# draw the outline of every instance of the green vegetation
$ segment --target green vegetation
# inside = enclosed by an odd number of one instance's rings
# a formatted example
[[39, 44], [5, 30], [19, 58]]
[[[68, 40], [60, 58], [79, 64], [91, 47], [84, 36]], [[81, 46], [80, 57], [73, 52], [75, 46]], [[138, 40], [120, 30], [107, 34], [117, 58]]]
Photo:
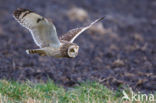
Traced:
[[[122, 96], [122, 92], [118, 91], [114, 92], [110, 90], [104, 86], [98, 83], [94, 82], [88, 82], [75, 87], [71, 89], [66, 90], [62, 87], [56, 85], [51, 81], [50, 81], [46, 83], [42, 83], [34, 84], [28, 81], [29, 82], [23, 83], [14, 82], [10, 82], [3, 80], [1, 80], [0, 83], [0, 103], [116, 103], [120, 103], [123, 95]], [[126, 103], [132, 103], [130, 102], [123, 102]]]

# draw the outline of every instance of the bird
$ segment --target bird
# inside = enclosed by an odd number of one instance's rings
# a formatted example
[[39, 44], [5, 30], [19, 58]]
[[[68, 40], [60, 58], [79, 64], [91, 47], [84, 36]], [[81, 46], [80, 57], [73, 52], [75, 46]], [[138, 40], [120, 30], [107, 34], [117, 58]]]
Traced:
[[80, 34], [88, 29], [93, 25], [98, 22], [104, 19], [104, 17], [99, 18], [89, 24], [88, 26], [80, 27], [73, 29], [70, 30], [62, 36], [58, 37], [56, 29], [54, 23], [46, 18], [28, 9], [21, 8], [17, 8], [13, 13], [13, 16], [18, 23], [29, 30], [35, 43], [39, 48], [37, 49], [30, 49], [26, 50], [26, 53], [29, 54], [37, 54], [40, 56], [50, 56], [58, 58], [74, 58], [78, 55], [79, 49], [79, 45], [73, 42]]

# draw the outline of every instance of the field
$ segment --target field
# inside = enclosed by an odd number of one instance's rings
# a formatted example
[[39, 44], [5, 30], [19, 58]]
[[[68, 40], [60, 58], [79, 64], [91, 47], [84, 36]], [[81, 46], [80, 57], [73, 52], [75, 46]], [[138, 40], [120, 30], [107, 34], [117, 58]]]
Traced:
[[[115, 100], [115, 97], [111, 98], [109, 97], [113, 96], [113, 92], [112, 92], [106, 88], [102, 85], [100, 85], [97, 83], [91, 83], [83, 84], [80, 86], [73, 88], [69, 89], [71, 90], [66, 90], [62, 87], [59, 87], [55, 85], [52, 81], [50, 81], [46, 84], [32, 84], [28, 82], [23, 84], [23, 83], [21, 84], [14, 82], [1, 81], [1, 84], [2, 82], [0, 93], [1, 91], [1, 95], [5, 95], [6, 97], [2, 97], [5, 99], [9, 101], [14, 101], [20, 102], [18, 101], [25, 102], [31, 102], [29, 103], [38, 102], [42, 103], [44, 102], [48, 102], [50, 103], [50, 101], [54, 103], [58, 103], [56, 102], [63, 103], [98, 103], [98, 102], [100, 103], [108, 101], [110, 99]], [[6, 98], [7, 96], [9, 98]]]
[[[101, 84], [94, 82], [89, 82], [83, 83], [79, 86], [75, 86], [74, 88], [68, 88], [68, 90], [67, 90], [60, 86], [55, 85], [53, 82], [54, 81], [49, 80], [46, 84], [44, 83], [40, 83], [34, 84], [29, 81], [28, 81], [24, 83], [10, 82], [6, 81], [2, 80], [4, 81], [0, 81], [0, 93], [1, 93], [0, 97], [1, 103], [11, 103], [15, 102], [20, 103], [133, 103], [145, 103], [145, 102], [149, 103], [149, 99], [146, 100], [146, 98], [138, 99], [140, 97], [135, 97], [137, 101], [127, 100], [121, 98], [123, 97], [122, 90], [117, 90], [114, 92], [110, 90]], [[131, 98], [130, 96], [132, 95], [129, 88], [125, 89], [125, 90], [128, 96]], [[153, 103], [154, 103], [154, 101], [150, 102]], [[141, 93], [138, 95], [142, 95]]]
[[[29, 2], [26, 0], [0, 0], [0, 73], [0, 92], [1, 96], [17, 101], [23, 101], [36, 99], [40, 101], [44, 100], [44, 96], [49, 102], [50, 98], [45, 96], [51, 96], [56, 99], [53, 101], [68, 102], [74, 98], [73, 102], [92, 102], [103, 101], [110, 102], [117, 101], [117, 103], [122, 99], [123, 90], [129, 90], [131, 87], [134, 92], [142, 94], [154, 94], [156, 91], [156, 28], [156, 0], [116, 0], [118, 1], [110, 0], [48, 0], [44, 1], [32, 0]], [[56, 27], [58, 35], [59, 36], [74, 28], [84, 26], [88, 24], [92, 21], [105, 15], [105, 20], [101, 22], [99, 29], [97, 30], [96, 26], [91, 30], [87, 30], [74, 41], [80, 46], [79, 54], [75, 59], [63, 58], [58, 59], [51, 57], [43, 57], [36, 55], [27, 55], [25, 51], [27, 49], [39, 48], [35, 44], [28, 30], [27, 30], [19, 25], [12, 16], [13, 12], [18, 8], [24, 8], [32, 10], [47, 18], [50, 18], [54, 23]], [[80, 19], [74, 20], [72, 16], [67, 13], [74, 8], [80, 8], [87, 12], [87, 17], [83, 20]], [[54, 94], [50, 92], [55, 91]]]

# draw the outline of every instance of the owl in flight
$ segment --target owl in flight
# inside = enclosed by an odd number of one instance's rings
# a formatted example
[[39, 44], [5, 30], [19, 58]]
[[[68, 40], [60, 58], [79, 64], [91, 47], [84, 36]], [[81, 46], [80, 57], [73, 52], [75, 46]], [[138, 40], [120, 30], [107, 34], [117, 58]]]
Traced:
[[104, 17], [98, 19], [93, 22], [89, 25], [84, 27], [73, 29], [69, 31], [65, 34], [58, 38], [55, 26], [54, 26], [53, 22], [37, 14], [32, 11], [25, 9], [24, 9], [21, 8], [14, 11], [13, 16], [19, 23], [30, 31], [34, 41], [37, 46], [39, 46], [39, 49], [32, 49], [26, 50], [26, 53], [29, 54], [38, 54], [41, 56], [45, 56], [62, 57], [73, 58], [77, 56], [78, 55], [79, 47], [77, 44], [73, 43], [76, 38], [83, 32], [88, 29], [97, 22], [98, 22], [104, 19]]

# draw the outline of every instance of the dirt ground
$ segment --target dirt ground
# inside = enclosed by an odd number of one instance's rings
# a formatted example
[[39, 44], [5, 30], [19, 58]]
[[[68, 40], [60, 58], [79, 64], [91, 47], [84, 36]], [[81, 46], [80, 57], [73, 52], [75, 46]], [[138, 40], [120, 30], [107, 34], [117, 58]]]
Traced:
[[[33, 82], [44, 81], [48, 80], [48, 78], [53, 80], [57, 83], [66, 87], [70, 87], [78, 84], [85, 81], [90, 80], [94, 80], [99, 82], [103, 84], [112, 89], [116, 89], [122, 85], [127, 85], [131, 87], [135, 90], [139, 90], [143, 92], [156, 92], [156, 12], [155, 14], [156, 6], [156, 0], [39, 0], [32, 0], [29, 2], [26, 0], [0, 0], [0, 78], [2, 79], [22, 81], [29, 80]], [[60, 35], [66, 32], [70, 29], [82, 26], [88, 22], [72, 21], [67, 17], [65, 12], [71, 9], [71, 7], [76, 7], [74, 6], [85, 9], [88, 13], [91, 20], [94, 20], [104, 15], [108, 16], [103, 23], [105, 30], [109, 30], [111, 32], [107, 32], [103, 35], [97, 32], [91, 32], [87, 31], [77, 38], [75, 42], [80, 45], [80, 49], [79, 54], [76, 58], [72, 59], [58, 59], [51, 57], [41, 57], [37, 55], [27, 55], [25, 51], [27, 49], [33, 48], [37, 48], [31, 37], [30, 33], [26, 29], [22, 27], [16, 22], [12, 16], [12, 12], [17, 8], [25, 8], [30, 9], [48, 18], [52, 18], [57, 29], [58, 35]]]

